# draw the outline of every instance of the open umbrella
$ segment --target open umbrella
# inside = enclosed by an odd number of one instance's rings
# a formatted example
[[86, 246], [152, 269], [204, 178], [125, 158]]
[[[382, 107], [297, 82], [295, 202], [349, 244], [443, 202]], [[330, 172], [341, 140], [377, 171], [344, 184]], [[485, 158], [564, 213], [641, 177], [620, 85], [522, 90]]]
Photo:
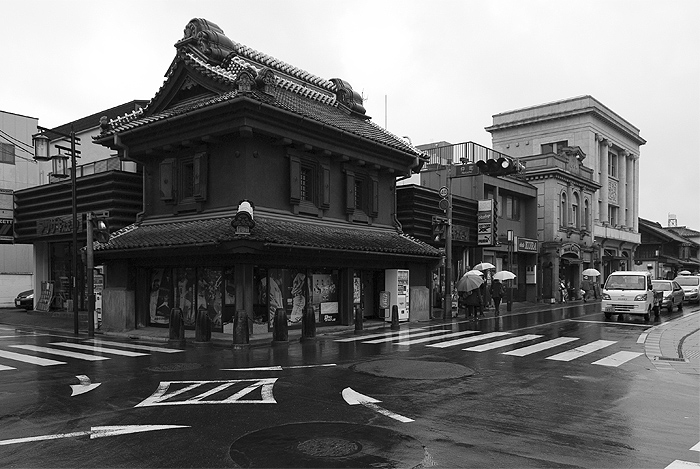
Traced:
[[464, 275], [471, 275], [482, 276], [484, 275], [483, 272], [482, 272], [478, 270], [474, 269], [469, 271]]
[[484, 279], [479, 275], [475, 275], [467, 273], [461, 277], [457, 283], [456, 287], [457, 291], [468, 292], [478, 288], [484, 283]]
[[600, 272], [593, 268], [587, 268], [589, 269], [585, 269], [582, 273], [582, 275], [587, 276], [597, 276], [601, 275]]
[[506, 270], [502, 270], [494, 274], [493, 278], [496, 279], [503, 281], [507, 280], [511, 280], [517, 277], [516, 276], [515, 274], [511, 272]]
[[473, 270], [477, 270], [481, 271], [491, 269], [495, 269], [495, 266], [492, 264], [487, 262], [483, 262], [474, 266]]
[[690, 275], [691, 273], [691, 272], [687, 270], [684, 270], [679, 272], [679, 275]]

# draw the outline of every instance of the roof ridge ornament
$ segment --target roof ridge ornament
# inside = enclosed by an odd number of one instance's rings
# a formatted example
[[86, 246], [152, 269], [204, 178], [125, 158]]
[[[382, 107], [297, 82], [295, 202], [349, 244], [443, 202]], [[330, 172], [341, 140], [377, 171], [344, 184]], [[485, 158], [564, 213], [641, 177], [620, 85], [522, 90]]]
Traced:
[[362, 116], [360, 117], [369, 118], [365, 115], [366, 111], [363, 105], [363, 100], [360, 94], [352, 89], [352, 86], [347, 82], [339, 78], [331, 78], [330, 81], [336, 86], [336, 100], [347, 108], [354, 114]]
[[222, 29], [215, 24], [204, 19], [198, 18], [193, 18], [186, 26], [184, 30], [184, 37], [174, 45], [179, 50], [185, 47], [188, 47], [203, 58], [212, 63], [219, 65], [223, 62], [224, 58], [234, 50], [234, 44], [224, 33]]

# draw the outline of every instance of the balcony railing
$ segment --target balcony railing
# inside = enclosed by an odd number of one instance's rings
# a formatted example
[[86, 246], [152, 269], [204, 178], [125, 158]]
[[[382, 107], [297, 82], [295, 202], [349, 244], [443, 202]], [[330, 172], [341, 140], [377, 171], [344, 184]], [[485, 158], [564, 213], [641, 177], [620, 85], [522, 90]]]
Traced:
[[422, 150], [429, 155], [430, 159], [427, 165], [446, 165], [450, 163], [455, 164], [460, 164], [463, 162], [476, 162], [481, 160], [496, 159], [509, 156], [496, 151], [473, 142], [466, 142], [462, 143], [424, 149]]
[[[119, 157], [110, 157], [110, 158], [99, 160], [89, 163], [77, 166], [76, 170], [76, 178], [109, 171], [119, 171], [135, 173], [137, 172], [137, 164], [134, 162], [121, 160]], [[67, 174], [61, 174], [51, 173], [49, 176], [49, 183], [59, 182], [64, 181], [70, 177], [72, 168], [67, 168]]]

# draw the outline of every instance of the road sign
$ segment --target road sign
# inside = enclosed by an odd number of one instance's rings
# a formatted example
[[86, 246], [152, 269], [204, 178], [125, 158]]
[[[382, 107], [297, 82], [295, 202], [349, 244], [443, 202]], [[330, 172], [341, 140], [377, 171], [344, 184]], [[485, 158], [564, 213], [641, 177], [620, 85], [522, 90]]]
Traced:
[[442, 186], [439, 190], [439, 193], [440, 197], [444, 198], [448, 196], [449, 192], [447, 187], [446, 186]]
[[468, 163], [464, 164], [455, 166], [455, 173], [454, 177], [475, 176], [480, 174], [479, 167], [474, 163]]

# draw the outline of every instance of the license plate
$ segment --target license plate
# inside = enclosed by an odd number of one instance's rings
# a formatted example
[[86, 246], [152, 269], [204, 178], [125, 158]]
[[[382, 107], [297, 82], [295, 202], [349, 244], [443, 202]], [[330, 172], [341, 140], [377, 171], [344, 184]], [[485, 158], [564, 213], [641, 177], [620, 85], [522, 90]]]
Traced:
[[612, 306], [606, 306], [605, 308], [605, 312], [614, 312], [614, 307]]

